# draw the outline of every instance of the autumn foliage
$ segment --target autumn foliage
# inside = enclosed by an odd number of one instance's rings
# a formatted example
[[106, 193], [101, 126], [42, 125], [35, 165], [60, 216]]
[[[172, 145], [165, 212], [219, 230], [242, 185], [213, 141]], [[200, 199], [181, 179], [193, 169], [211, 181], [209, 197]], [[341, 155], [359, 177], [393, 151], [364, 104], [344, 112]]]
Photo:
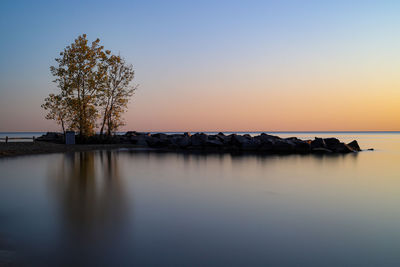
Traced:
[[51, 94], [45, 99], [45, 103], [41, 106], [47, 111], [46, 119], [54, 120], [61, 125], [63, 131], [70, 130], [77, 131], [81, 137], [86, 137], [94, 134], [98, 128], [101, 135], [105, 134], [110, 135], [116, 131], [124, 124], [122, 116], [127, 109], [127, 105], [136, 88], [130, 84], [134, 77], [134, 71], [132, 65], [127, 64], [124, 59], [118, 55], [114, 55], [99, 44], [101, 40], [97, 39], [89, 44], [85, 34], [75, 39], [75, 42], [65, 48], [55, 60], [57, 64], [50, 67], [51, 72], [54, 77], [59, 90], [58, 94]]

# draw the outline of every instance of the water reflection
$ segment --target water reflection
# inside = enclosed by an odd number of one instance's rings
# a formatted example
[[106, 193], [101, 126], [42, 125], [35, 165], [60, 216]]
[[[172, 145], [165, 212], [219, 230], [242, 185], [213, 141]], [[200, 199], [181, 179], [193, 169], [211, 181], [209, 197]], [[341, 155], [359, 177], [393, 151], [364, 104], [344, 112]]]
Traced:
[[112, 250], [109, 244], [118, 244], [121, 237], [119, 232], [128, 222], [127, 214], [132, 214], [128, 207], [117, 158], [118, 155], [110, 151], [99, 151], [97, 152], [88, 152], [68, 153], [62, 156], [58, 163], [51, 166], [48, 177], [56, 201], [58, 205], [60, 233], [62, 237], [61, 249], [68, 249], [71, 253], [61, 260], [73, 265], [75, 261], [82, 262], [82, 255], [87, 256], [88, 264], [93, 261], [93, 254], [97, 254], [95, 259], [105, 261]]
[[397, 210], [400, 199], [400, 179], [398, 179], [400, 154], [400, 138], [386, 140], [386, 135], [378, 142], [365, 138], [364, 143], [382, 150], [343, 155], [276, 155], [176, 153], [163, 153], [136, 151], [105, 151], [31, 156], [0, 160], [0, 250], [15, 251], [15, 255], [24, 259], [27, 266], [250, 266], [399, 266], [400, 258], [397, 249], [400, 245], [400, 215]]

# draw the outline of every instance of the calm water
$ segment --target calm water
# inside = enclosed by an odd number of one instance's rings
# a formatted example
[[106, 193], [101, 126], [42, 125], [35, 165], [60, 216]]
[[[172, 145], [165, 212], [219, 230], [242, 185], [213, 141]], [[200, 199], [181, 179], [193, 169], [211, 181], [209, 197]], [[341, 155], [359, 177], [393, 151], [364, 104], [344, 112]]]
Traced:
[[5, 142], [5, 140], [3, 140], [7, 137], [12, 138], [31, 138], [29, 139], [15, 139], [9, 141], [16, 142], [32, 142], [33, 137], [37, 138], [38, 137], [46, 133], [44, 132], [0, 132], [0, 142]]
[[162, 153], [130, 151], [102, 151], [17, 157], [0, 160], [0, 264], [10, 262], [28, 266], [94, 266], [278, 266], [400, 266], [400, 133], [333, 133], [329, 134], [297, 133], [282, 136], [299, 136], [306, 138], [316, 136], [334, 136], [347, 141], [357, 139], [363, 148], [375, 147], [376, 151], [356, 154], [320, 156], [310, 155], [266, 156], [249, 155], [245, 156]]

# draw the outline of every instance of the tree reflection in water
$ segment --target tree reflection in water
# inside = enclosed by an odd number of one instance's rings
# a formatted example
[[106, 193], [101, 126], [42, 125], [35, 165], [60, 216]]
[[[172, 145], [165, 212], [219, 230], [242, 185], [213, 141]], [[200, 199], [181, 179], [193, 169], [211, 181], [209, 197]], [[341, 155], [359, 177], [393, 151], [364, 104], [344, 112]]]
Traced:
[[58, 211], [60, 212], [60, 230], [61, 240], [60, 249], [64, 251], [57, 256], [65, 259], [55, 259], [70, 264], [85, 262], [90, 263], [98, 260], [104, 263], [108, 259], [113, 258], [118, 251], [118, 245], [122, 242], [121, 230], [128, 220], [128, 208], [117, 159], [117, 152], [107, 151], [66, 153], [59, 163], [55, 165], [49, 177], [59, 203]]

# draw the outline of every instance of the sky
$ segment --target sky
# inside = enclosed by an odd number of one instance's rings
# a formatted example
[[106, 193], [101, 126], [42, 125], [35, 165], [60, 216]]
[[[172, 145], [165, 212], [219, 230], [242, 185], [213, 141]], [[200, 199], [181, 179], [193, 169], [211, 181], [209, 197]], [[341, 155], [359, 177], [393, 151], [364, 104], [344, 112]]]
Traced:
[[121, 55], [135, 67], [134, 83], [139, 87], [130, 102], [125, 118], [127, 124], [122, 130], [153, 131], [378, 131], [399, 131], [400, 125], [400, 1], [299, 1], [234, 1], [150, 1], [15, 1], [1, 0], [0, 8], [0, 131], [52, 131], [60, 129], [56, 122], [44, 119], [45, 113], [40, 106], [47, 94], [58, 92], [49, 69], [60, 52], [78, 36], [85, 33], [90, 41], [100, 38], [105, 48]]

